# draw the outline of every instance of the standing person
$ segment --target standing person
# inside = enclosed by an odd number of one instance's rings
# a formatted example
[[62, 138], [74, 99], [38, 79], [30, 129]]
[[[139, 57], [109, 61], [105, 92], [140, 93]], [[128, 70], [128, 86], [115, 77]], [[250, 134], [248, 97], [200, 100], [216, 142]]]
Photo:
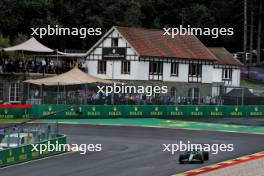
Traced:
[[38, 89], [35, 89], [34, 96], [34, 98], [38, 98], [39, 97], [39, 93]]
[[0, 128], [0, 142], [1, 142], [5, 135], [5, 129], [4, 128]]
[[1, 57], [0, 64], [0, 73], [3, 73], [4, 63], [2, 58]]
[[33, 59], [31, 62], [31, 66], [32, 72], [37, 72], [36, 66], [35, 65], [35, 61]]
[[81, 70], [85, 72], [89, 72], [87, 71], [86, 70], [86, 65], [84, 61], [82, 62], [81, 63]]
[[46, 73], [46, 60], [44, 58], [41, 62], [41, 64], [43, 75]]
[[54, 66], [54, 61], [52, 60], [51, 59], [49, 65], [50, 67], [51, 73], [55, 73]]
[[5, 72], [8, 72], [9, 70], [9, 61], [7, 57], [4, 62], [5, 67], [4, 65], [5, 69]]
[[19, 64], [18, 62], [19, 66], [19, 72], [22, 72], [23, 68], [23, 64], [22, 60], [19, 60]]
[[16, 65], [14, 60], [11, 58], [9, 62], [9, 72], [17, 72], [17, 65]]

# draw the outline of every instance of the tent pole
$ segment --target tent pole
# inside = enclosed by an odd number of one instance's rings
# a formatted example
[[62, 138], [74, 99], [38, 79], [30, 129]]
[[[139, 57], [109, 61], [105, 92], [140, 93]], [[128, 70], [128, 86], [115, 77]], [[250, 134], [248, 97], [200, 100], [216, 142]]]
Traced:
[[67, 102], [67, 98], [66, 87], [64, 84], [64, 93], [65, 97], [64, 104], [68, 103]]
[[56, 66], [56, 72], [55, 70], [56, 74], [58, 74], [58, 71], [59, 67], [58, 69], [59, 64], [58, 57], [58, 49], [56, 49], [56, 63], [57, 61]]
[[242, 88], [242, 92], [241, 105], [244, 105], [244, 88]]
[[41, 104], [44, 104], [44, 96], [43, 92], [44, 84], [42, 84], [41, 87]]
[[[27, 88], [28, 94], [26, 103], [28, 101], [29, 101], [30, 97], [29, 99], [30, 95], [30, 92], [29, 94], [30, 86], [28, 82], [27, 84]], [[28, 103], [32, 104], [32, 102], [30, 102]]]
[[57, 90], [57, 104], [59, 104], [59, 96], [58, 98], [59, 94], [59, 83], [58, 81]]
[[87, 104], [87, 84], [85, 84], [84, 100], [85, 100], [84, 103], [85, 104]]

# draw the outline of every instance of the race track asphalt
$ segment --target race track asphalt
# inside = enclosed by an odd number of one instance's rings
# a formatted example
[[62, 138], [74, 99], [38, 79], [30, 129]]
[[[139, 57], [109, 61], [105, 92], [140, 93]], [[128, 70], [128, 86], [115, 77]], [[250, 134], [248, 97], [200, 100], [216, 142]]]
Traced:
[[[264, 141], [264, 135], [231, 133], [206, 131], [198, 131], [175, 129], [147, 128], [137, 127], [108, 126], [87, 125], [60, 125], [60, 132], [68, 135], [68, 142], [80, 144], [102, 144], [102, 152], [89, 152], [85, 155], [81, 155], [77, 152], [62, 155], [31, 162], [6, 168], [0, 170], [0, 175], [7, 176], [96, 176], [100, 175], [115, 176], [168, 176], [215, 163], [262, 151], [264, 150], [263, 139]], [[163, 152], [163, 144], [175, 143], [179, 143], [180, 140], [187, 144], [188, 140], [192, 143], [225, 144], [234, 144], [234, 152], [221, 152], [215, 155], [210, 154], [210, 160], [202, 164], [186, 164], [182, 165], [178, 164], [178, 159], [179, 153], [172, 155], [167, 152]]]

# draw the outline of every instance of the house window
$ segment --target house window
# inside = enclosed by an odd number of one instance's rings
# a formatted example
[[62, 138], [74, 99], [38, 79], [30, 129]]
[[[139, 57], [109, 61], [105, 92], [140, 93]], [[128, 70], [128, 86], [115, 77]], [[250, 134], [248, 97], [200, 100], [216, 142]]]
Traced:
[[202, 65], [200, 64], [196, 64], [193, 63], [189, 64], [189, 76], [201, 76], [202, 70]]
[[175, 87], [171, 87], [170, 94], [171, 96], [176, 97], [176, 88]]
[[9, 102], [12, 103], [19, 103], [21, 99], [20, 98], [20, 93], [21, 95], [20, 89], [21, 91], [20, 87], [20, 83], [11, 83], [9, 87]]
[[118, 47], [118, 38], [112, 38], [111, 41], [111, 46], [114, 47]]
[[189, 88], [188, 93], [189, 100], [191, 104], [198, 104], [200, 101], [200, 92], [199, 88]]
[[154, 75], [162, 75], [163, 69], [163, 63], [161, 62], [150, 62], [149, 67], [149, 74]]
[[171, 63], [171, 76], [178, 76], [178, 74], [179, 64], [177, 63]]
[[98, 66], [97, 71], [98, 69], [98, 74], [106, 74], [106, 61], [103, 60], [99, 60], [98, 62]]
[[122, 61], [121, 64], [121, 74], [130, 74], [130, 61]]
[[201, 82], [202, 74], [202, 64], [192, 63], [189, 64], [189, 68], [188, 81], [191, 82]]
[[2, 83], [0, 83], [0, 102], [3, 102], [4, 98], [4, 94], [3, 90], [4, 88], [4, 84]]
[[224, 68], [223, 70], [222, 68], [222, 79], [225, 80], [231, 80], [232, 78], [232, 69], [228, 68], [229, 69]]
[[152, 80], [162, 80], [163, 78], [163, 62], [150, 62], [149, 65], [149, 79]]

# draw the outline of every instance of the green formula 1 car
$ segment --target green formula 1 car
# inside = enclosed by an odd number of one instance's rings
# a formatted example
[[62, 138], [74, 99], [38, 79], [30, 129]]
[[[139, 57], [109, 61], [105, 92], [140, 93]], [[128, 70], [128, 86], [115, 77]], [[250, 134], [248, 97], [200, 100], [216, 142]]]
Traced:
[[189, 163], [205, 163], [203, 162], [209, 160], [209, 152], [203, 151], [193, 150], [195, 151], [187, 151], [183, 154], [180, 154], [179, 158], [179, 162], [180, 164]]

